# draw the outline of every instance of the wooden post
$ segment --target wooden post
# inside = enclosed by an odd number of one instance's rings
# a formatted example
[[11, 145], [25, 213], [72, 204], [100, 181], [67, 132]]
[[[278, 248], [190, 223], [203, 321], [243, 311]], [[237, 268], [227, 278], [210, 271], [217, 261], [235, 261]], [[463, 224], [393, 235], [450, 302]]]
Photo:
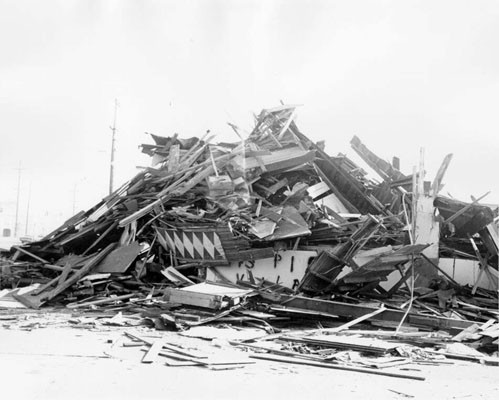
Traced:
[[[421, 149], [420, 156], [419, 170], [417, 175], [413, 181], [413, 205], [414, 209], [413, 220], [413, 236], [415, 244], [430, 244], [422, 253], [435, 264], [438, 265], [439, 255], [439, 250], [440, 228], [434, 214], [435, 210], [434, 204], [435, 195], [435, 191], [429, 190], [425, 190], [424, 149]], [[421, 259], [421, 263], [414, 272], [419, 273], [418, 285], [427, 286], [432, 279], [437, 276], [437, 272], [425, 259]]]

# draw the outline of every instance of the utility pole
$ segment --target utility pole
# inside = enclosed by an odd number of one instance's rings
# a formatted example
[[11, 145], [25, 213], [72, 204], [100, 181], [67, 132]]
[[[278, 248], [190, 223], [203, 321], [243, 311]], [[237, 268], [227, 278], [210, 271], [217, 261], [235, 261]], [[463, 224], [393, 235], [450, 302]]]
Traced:
[[26, 214], [25, 231], [25, 236], [28, 236], [29, 215], [30, 208], [31, 190], [31, 183], [30, 183], [28, 195], [28, 199], [27, 206]]
[[114, 168], [115, 148], [115, 144], [116, 126], [117, 114], [118, 102], [115, 98], [114, 115], [113, 126], [109, 128], [112, 130], [111, 156], [110, 163], [110, 168], [109, 189], [109, 194], [112, 194], [113, 190], [114, 178]]
[[14, 232], [14, 237], [17, 237], [18, 224], [19, 208], [20, 191], [21, 175], [22, 168], [21, 167], [21, 161], [19, 161], [19, 167], [17, 168], [18, 174], [17, 192], [16, 205], [15, 219]]

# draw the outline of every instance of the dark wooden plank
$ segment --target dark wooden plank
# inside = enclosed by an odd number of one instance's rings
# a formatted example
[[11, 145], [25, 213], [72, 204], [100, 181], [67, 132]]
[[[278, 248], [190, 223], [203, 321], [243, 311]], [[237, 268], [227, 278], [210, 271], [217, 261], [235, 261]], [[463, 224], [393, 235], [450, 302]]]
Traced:
[[[370, 307], [354, 304], [350, 304], [339, 302], [309, 298], [298, 296], [291, 297], [282, 295], [282, 297], [287, 306], [311, 310], [326, 312], [335, 315], [346, 317], [356, 318], [368, 313], [373, 312], [378, 309], [375, 307]], [[450, 330], [460, 330], [471, 326], [474, 322], [470, 321], [439, 317], [418, 315], [414, 313], [409, 313], [405, 322], [415, 326], [420, 326]], [[386, 310], [371, 319], [378, 320], [391, 321], [400, 322], [404, 316], [405, 312], [397, 310]]]

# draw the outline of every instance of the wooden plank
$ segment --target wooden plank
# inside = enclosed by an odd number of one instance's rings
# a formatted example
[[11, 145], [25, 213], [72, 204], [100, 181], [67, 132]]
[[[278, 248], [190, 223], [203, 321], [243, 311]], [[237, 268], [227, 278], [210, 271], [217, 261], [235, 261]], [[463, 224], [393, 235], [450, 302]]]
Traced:
[[143, 363], [152, 363], [157, 360], [159, 353], [163, 347], [163, 340], [159, 339], [160, 340], [155, 340], [149, 348], [143, 357], [141, 361]]
[[253, 354], [249, 357], [269, 361], [282, 362], [296, 364], [313, 366], [332, 369], [371, 374], [399, 378], [410, 379], [424, 381], [425, 377], [416, 375], [412, 375], [394, 372], [382, 371], [382, 370], [357, 367], [344, 366], [325, 362], [320, 362], [289, 357], [266, 354]]

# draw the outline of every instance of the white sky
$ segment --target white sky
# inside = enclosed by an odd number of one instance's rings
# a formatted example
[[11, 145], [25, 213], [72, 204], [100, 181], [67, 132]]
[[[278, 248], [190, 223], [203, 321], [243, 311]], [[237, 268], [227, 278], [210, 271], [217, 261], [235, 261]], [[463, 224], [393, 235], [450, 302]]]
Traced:
[[135, 165], [146, 165], [148, 159], [141, 157], [136, 146], [150, 140], [145, 131], [167, 136], [177, 132], [183, 137], [200, 136], [208, 129], [219, 134], [219, 140], [236, 140], [226, 121], [250, 128], [253, 113], [278, 104], [280, 100], [301, 105], [297, 122], [302, 131], [314, 140], [326, 139], [329, 154], [343, 152], [357, 160], [348, 142], [355, 133], [382, 158], [401, 157], [402, 171], [409, 174], [418, 159], [420, 146], [425, 148], [428, 175], [431, 180], [446, 153], [455, 154], [444, 181], [444, 192], [464, 200], [492, 191], [485, 201], [499, 203], [499, 113], [499, 55], [497, 44], [499, 33], [499, 1], [295, 1], [291, 0], [231, 1], [152, 1], [0, 0], [0, 202], [16, 201], [17, 167], [22, 161], [21, 214], [26, 212], [28, 192], [31, 185], [30, 223], [36, 228], [45, 217], [49, 230], [80, 209], [87, 208], [107, 194], [110, 140], [114, 97], [119, 99], [116, 177], [118, 185], [136, 173]]

